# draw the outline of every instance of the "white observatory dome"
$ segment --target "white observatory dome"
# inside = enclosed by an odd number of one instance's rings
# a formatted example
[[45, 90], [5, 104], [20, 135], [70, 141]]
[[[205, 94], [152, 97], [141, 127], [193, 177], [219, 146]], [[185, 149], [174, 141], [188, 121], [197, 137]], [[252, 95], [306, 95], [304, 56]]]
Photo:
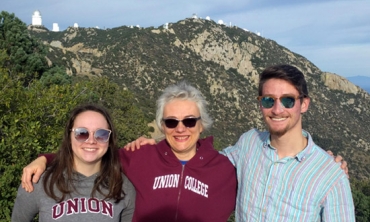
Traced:
[[41, 16], [41, 14], [39, 10], [35, 10], [37, 11], [34, 11], [33, 15], [36, 16]]
[[40, 11], [36, 10], [36, 12], [35, 10], [32, 16], [32, 22], [31, 24], [35, 26], [41, 26], [42, 24], [42, 20]]

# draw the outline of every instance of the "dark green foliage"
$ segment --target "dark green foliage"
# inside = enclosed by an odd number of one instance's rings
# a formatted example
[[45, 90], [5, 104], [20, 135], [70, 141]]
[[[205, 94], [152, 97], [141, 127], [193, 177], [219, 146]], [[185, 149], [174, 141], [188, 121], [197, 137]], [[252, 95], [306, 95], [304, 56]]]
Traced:
[[226, 222], [234, 222], [235, 220], [235, 212], [232, 212], [232, 213], [228, 219], [228, 221]]
[[57, 66], [52, 68], [51, 68], [45, 72], [44, 73], [41, 78], [40, 81], [44, 86], [48, 87], [52, 85], [67, 85], [72, 83], [72, 79], [71, 76], [68, 76], [63, 68]]
[[357, 222], [366, 222], [370, 221], [370, 180], [360, 180], [352, 179], [351, 182], [351, 186], [353, 197], [355, 207], [356, 219]]
[[[83, 101], [98, 103], [106, 107], [111, 111], [113, 120], [118, 133], [118, 141], [120, 147], [131, 141], [143, 135], [148, 135], [149, 129], [147, 125], [147, 121], [145, 121], [143, 112], [139, 108], [135, 106], [135, 99], [129, 91], [123, 89], [111, 81], [107, 78], [103, 77], [104, 78], [95, 78], [89, 81], [85, 88], [80, 93], [78, 96], [82, 98]], [[85, 84], [86, 80], [81, 83]]]
[[9, 73], [14, 77], [21, 73], [25, 74], [22, 80], [25, 86], [29, 84], [33, 79], [41, 77], [42, 73], [47, 69], [47, 65], [45, 57], [46, 53], [45, 46], [29, 36], [26, 25], [13, 14], [9, 14], [8, 12], [2, 11], [0, 14], [0, 49], [5, 51], [9, 58], [6, 60], [2, 60], [0, 66], [8, 69]]

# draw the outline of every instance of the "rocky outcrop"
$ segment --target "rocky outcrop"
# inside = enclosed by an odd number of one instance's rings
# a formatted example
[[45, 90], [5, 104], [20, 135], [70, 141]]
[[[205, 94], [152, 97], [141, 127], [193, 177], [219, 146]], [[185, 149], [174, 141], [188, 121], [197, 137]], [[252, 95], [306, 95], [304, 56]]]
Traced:
[[350, 82], [346, 79], [340, 76], [333, 73], [325, 72], [323, 72], [321, 76], [321, 78], [325, 85], [331, 89], [336, 90], [340, 90], [347, 93], [357, 94], [359, 89], [358, 87]]

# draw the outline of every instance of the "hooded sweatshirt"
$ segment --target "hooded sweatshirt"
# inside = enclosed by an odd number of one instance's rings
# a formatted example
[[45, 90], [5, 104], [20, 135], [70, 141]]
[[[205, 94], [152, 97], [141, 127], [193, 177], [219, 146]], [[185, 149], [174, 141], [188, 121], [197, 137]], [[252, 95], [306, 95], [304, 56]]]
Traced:
[[[131, 222], [135, 204], [135, 191], [133, 186], [129, 180], [122, 174], [124, 183], [123, 182], [122, 188], [125, 193], [124, 199], [117, 203], [111, 199], [104, 200], [104, 197], [98, 192], [96, 192], [95, 197], [91, 197], [91, 192], [93, 188], [95, 179], [97, 174], [87, 177], [79, 173], [75, 172], [73, 182], [77, 192], [74, 192], [63, 201], [58, 203], [47, 195], [44, 190], [43, 181], [43, 175], [38, 183], [34, 184], [34, 191], [30, 193], [26, 192], [21, 186], [19, 187], [12, 214], [12, 222], [21, 222], [32, 221], [38, 212], [39, 214], [39, 221], [42, 222], [54, 221], [63, 222], [78, 222], [91, 221], [102, 222], [106, 221], [127, 222]], [[57, 196], [59, 191], [55, 189]], [[107, 190], [103, 189], [104, 193]]]
[[197, 141], [197, 150], [196, 155], [185, 164], [181, 164], [172, 151], [166, 140], [161, 141], [156, 145], [148, 145], [142, 146], [139, 150], [131, 151], [120, 149], [120, 157], [124, 172], [135, 186], [136, 192], [136, 204], [133, 221], [138, 222], [145, 222], [149, 221], [154, 222], [186, 222], [225, 222], [233, 211], [235, 206], [237, 188], [236, 173], [235, 169], [228, 159], [213, 148], [213, 136]]

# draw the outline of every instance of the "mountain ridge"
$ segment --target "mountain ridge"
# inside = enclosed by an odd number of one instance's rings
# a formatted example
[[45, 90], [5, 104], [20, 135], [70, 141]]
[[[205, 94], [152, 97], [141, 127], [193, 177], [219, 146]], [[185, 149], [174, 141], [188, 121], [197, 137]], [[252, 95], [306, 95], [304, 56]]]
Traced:
[[92, 28], [71, 28], [57, 33], [30, 27], [29, 31], [31, 35], [40, 39], [49, 47], [48, 60], [50, 65], [65, 66], [67, 74], [91, 77], [108, 76], [111, 80], [120, 84], [122, 88], [131, 90], [137, 96], [137, 105], [145, 111], [149, 119], [154, 119], [156, 99], [164, 88], [170, 84], [185, 79], [201, 90], [208, 102], [211, 115], [215, 122], [211, 130], [203, 135], [214, 135], [219, 148], [235, 143], [242, 133], [252, 128], [265, 129], [264, 123], [258, 109], [257, 96], [258, 75], [265, 67], [275, 64], [290, 64], [296, 66], [305, 74], [312, 101], [308, 112], [303, 115], [303, 128], [310, 132], [315, 142], [325, 149], [341, 154], [349, 163], [351, 176], [358, 178], [370, 178], [370, 168], [367, 164], [370, 160], [370, 139], [367, 135], [370, 131], [370, 94], [344, 78], [333, 73], [323, 72], [316, 66], [301, 55], [295, 53], [273, 41], [234, 26], [233, 27], [217, 24], [212, 21], [191, 18], [168, 24], [168, 29], [161, 27], [140, 28], [123, 26], [111, 29], [103, 30]]

